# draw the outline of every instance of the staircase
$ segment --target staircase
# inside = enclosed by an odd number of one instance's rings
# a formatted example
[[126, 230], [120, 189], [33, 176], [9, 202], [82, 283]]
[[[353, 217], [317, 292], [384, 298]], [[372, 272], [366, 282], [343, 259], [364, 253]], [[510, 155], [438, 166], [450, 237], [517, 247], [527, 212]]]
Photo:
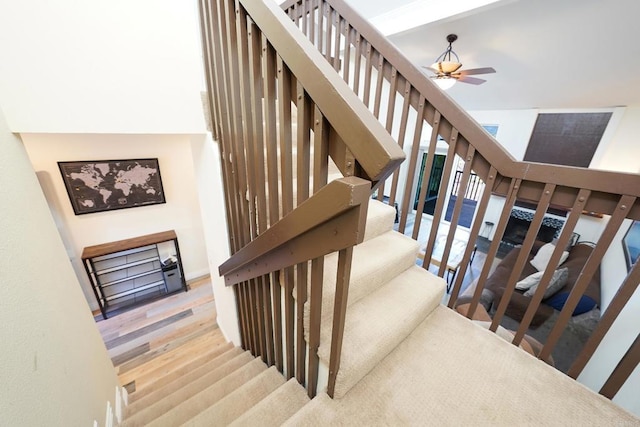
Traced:
[[[336, 380], [334, 400], [328, 396], [321, 385], [317, 396], [309, 401], [306, 390], [293, 378], [287, 380], [274, 366], [269, 367], [248, 352], [227, 344], [188, 360], [178, 358], [179, 351], [164, 365], [165, 375], [131, 394], [122, 426], [303, 425], [353, 424], [358, 425], [457, 425], [470, 422], [477, 424], [603, 425], [607, 424], [634, 425], [640, 421], [604, 398], [488, 331], [440, 304], [445, 288], [444, 280], [415, 265], [418, 249], [417, 242], [392, 230], [396, 210], [372, 199], [369, 204], [365, 241], [354, 249], [340, 371]], [[323, 314], [321, 322], [320, 361], [328, 367], [331, 317]], [[335, 288], [329, 279], [324, 281], [323, 292], [324, 308], [332, 305]], [[324, 277], [335, 277], [336, 253], [326, 256]], [[182, 360], [180, 364], [171, 364], [174, 359]]]

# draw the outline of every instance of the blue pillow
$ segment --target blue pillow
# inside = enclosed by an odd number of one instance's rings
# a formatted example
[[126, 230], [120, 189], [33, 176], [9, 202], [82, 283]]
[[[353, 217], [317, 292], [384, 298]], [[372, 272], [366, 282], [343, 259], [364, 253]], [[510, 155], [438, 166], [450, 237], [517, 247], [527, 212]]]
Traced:
[[[597, 302], [590, 297], [585, 295], [583, 295], [580, 299], [575, 309], [574, 308], [573, 316], [585, 313], [593, 309], [597, 306]], [[555, 310], [561, 311], [563, 308], [567, 300], [570, 293], [568, 292], [562, 292], [554, 295], [545, 300], [545, 304], [552, 306]]]

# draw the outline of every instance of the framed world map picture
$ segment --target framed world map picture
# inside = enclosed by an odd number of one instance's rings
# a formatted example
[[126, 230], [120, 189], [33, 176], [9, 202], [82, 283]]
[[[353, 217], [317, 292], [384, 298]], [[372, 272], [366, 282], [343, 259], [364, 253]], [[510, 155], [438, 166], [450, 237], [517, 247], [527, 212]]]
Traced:
[[74, 211], [76, 215], [165, 203], [165, 196], [162, 186], [158, 158], [152, 159], [89, 161], [57, 162]]

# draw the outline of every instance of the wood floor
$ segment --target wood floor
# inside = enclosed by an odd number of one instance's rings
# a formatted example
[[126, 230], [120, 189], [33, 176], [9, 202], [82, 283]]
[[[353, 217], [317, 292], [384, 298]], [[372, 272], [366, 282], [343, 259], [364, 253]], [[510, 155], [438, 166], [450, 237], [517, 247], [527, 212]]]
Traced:
[[121, 384], [131, 393], [151, 384], [171, 370], [187, 363], [191, 360], [225, 345], [226, 342], [216, 323], [216, 313], [210, 279], [207, 277], [188, 283], [190, 290], [173, 295], [96, 323], [104, 341]]

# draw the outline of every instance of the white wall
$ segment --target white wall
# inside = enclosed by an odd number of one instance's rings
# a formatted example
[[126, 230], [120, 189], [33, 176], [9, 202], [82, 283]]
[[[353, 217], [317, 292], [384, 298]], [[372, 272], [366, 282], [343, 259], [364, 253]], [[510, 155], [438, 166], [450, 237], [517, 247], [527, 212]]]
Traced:
[[[22, 135], [28, 154], [41, 182], [58, 227], [86, 296], [93, 310], [98, 308], [80, 259], [84, 247], [167, 230], [175, 230], [178, 237], [186, 280], [206, 275], [209, 271], [191, 150], [191, 137], [187, 135], [149, 135], [39, 134], [30, 133]], [[125, 159], [146, 158], [158, 158], [166, 202], [162, 204], [75, 216], [73, 211], [56, 161]]]
[[619, 122], [611, 138], [611, 142], [602, 153], [597, 167], [601, 169], [620, 171], [635, 173], [640, 172], [640, 165], [637, 159], [640, 158], [640, 144], [638, 144], [638, 135], [640, 135], [640, 106], [626, 107], [619, 118]]
[[[640, 321], [638, 313], [640, 313], [640, 289], [637, 290], [620, 314], [608, 333], [579, 377], [579, 381], [595, 390], [599, 390], [616, 367], [617, 363], [640, 333]], [[631, 224], [631, 220], [626, 220], [614, 239], [602, 263], [602, 269], [608, 272], [607, 280], [602, 281], [602, 312], [607, 308], [627, 273], [621, 241]], [[640, 367], [636, 368], [613, 401], [640, 416], [640, 400], [637, 395], [637, 391], [640, 387]]]
[[195, 0], [111, 0], [107, 2], [66, 0], [51, 2], [43, 0], [23, 0], [18, 2], [4, 2], [0, 7], [0, 84], [0, 102], [11, 130], [15, 132], [84, 133], [201, 133], [204, 129], [199, 92], [203, 86], [199, 33]]
[[498, 127], [496, 138], [501, 145], [517, 160], [522, 160], [524, 156], [539, 111], [534, 109], [528, 109], [526, 110], [496, 111], [471, 111], [470, 114], [476, 121], [482, 125], [497, 125]]
[[35, 175], [20, 139], [10, 133], [0, 112], [0, 145], [2, 152], [0, 159], [0, 196], [2, 211], [0, 226], [0, 340], [2, 347], [0, 354], [0, 411], [3, 425], [22, 426], [89, 426], [96, 420], [103, 425], [108, 400], [114, 406], [115, 389], [118, 383], [114, 370], [91, 314], [87, 309], [78, 283], [70, 264]]
[[235, 295], [233, 288], [225, 286], [224, 279], [218, 275], [218, 267], [229, 258], [228, 236], [221, 169], [220, 164], [219, 147], [211, 139], [210, 134], [206, 138], [192, 138], [193, 161], [198, 184], [207, 252], [213, 290], [215, 296], [217, 315], [217, 322], [226, 339], [238, 346], [241, 344]]

